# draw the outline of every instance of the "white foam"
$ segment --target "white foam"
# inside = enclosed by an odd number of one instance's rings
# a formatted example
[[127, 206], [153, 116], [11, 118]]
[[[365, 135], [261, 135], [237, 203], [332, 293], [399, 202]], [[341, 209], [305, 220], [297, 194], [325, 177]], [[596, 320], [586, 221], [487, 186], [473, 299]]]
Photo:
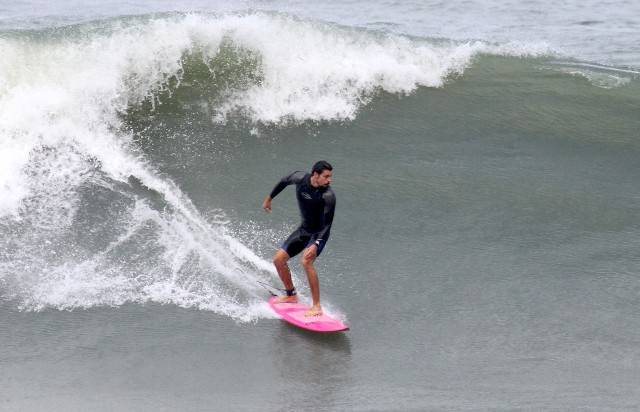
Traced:
[[[192, 220], [180, 212], [168, 213], [154, 210], [141, 199], [129, 211], [127, 231], [101, 251], [87, 256], [67, 256], [60, 264], [52, 264], [52, 260], [31, 259], [28, 269], [32, 274], [16, 280], [20, 295], [21, 309], [38, 310], [48, 307], [60, 309], [86, 308], [99, 305], [117, 306], [127, 302], [143, 303], [148, 301], [214, 311], [242, 321], [250, 321], [260, 317], [271, 317], [264, 309], [264, 292], [259, 286], [256, 280], [273, 281], [275, 276], [273, 268], [249, 250], [238, 246], [237, 241], [226, 236], [220, 227], [204, 225], [200, 219]], [[126, 258], [141, 254], [147, 256], [142, 263]]]
[[545, 45], [508, 44], [501, 46], [490, 45], [484, 42], [438, 45], [397, 35], [374, 33], [277, 17], [255, 15], [224, 20], [237, 44], [260, 53], [264, 81], [230, 98], [219, 108], [220, 120], [238, 108], [255, 121], [266, 122], [321, 120], [352, 120], [362, 105], [367, 103], [378, 90], [403, 94], [412, 93], [418, 86], [441, 87], [450, 75], [460, 75], [478, 53], [487, 53], [520, 56], [550, 53]]

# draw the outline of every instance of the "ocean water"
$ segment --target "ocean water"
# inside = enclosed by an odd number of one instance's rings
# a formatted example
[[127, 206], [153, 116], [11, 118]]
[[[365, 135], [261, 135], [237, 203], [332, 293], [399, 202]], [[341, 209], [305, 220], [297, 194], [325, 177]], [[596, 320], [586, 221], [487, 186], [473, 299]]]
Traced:
[[[589, 1], [555, 5], [550, 2], [280, 2], [45, 2], [21, 2], [0, 7], [0, 411], [237, 410], [381, 411], [396, 410], [640, 410], [640, 188], [640, 11], [636, 3]], [[331, 238], [318, 264], [324, 309], [348, 321], [351, 331], [329, 336], [308, 334], [281, 323], [266, 306], [267, 292], [258, 281], [280, 286], [270, 258], [299, 221], [292, 189], [276, 197], [272, 215], [261, 211], [261, 202], [280, 177], [294, 170], [306, 170], [319, 158], [333, 163], [337, 207]], [[304, 272], [294, 259], [294, 280], [306, 300], [309, 295]]]

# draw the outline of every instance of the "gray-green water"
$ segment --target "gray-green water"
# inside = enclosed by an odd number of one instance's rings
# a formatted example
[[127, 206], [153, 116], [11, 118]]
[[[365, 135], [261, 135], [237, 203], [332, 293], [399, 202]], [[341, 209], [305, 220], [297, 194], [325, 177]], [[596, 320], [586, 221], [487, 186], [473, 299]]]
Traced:
[[[103, 94], [73, 90], [72, 96], [101, 109], [87, 108], [80, 120], [56, 106], [56, 87], [23, 89], [23, 93], [40, 93], [50, 116], [2, 119], [6, 151], [29, 142], [26, 160], [18, 175], [7, 166], [2, 221], [0, 297], [0, 410], [634, 410], [640, 408], [640, 282], [639, 136], [640, 86], [635, 75], [601, 67], [586, 69], [578, 62], [560, 62], [551, 57], [507, 57], [480, 53], [459, 70], [450, 70], [441, 86], [419, 78], [407, 93], [393, 93], [388, 82], [350, 89], [358, 80], [329, 78], [325, 85], [308, 78], [309, 90], [293, 88], [279, 103], [284, 117], [274, 124], [258, 111], [251, 86], [258, 83], [271, 96], [302, 79], [270, 84], [268, 50], [248, 54], [223, 44], [216, 60], [181, 56], [180, 85], [170, 78], [147, 94], [109, 95], [109, 82], [97, 84], [116, 109], [113, 117], [99, 104]], [[345, 315], [352, 330], [336, 336], [319, 336], [293, 329], [274, 318], [262, 302], [268, 295], [255, 280], [278, 283], [268, 260], [299, 220], [291, 188], [274, 200], [274, 214], [264, 214], [260, 202], [283, 174], [308, 167], [321, 157], [333, 163], [337, 207], [331, 239], [318, 263], [322, 294], [328, 309]], [[156, 73], [152, 65], [128, 69], [124, 90], [146, 89], [141, 73]], [[379, 35], [337, 31], [340, 39], [378, 43]], [[357, 100], [355, 116], [342, 116], [337, 108]], [[295, 262], [296, 284], [306, 293], [306, 280]], [[2, 96], [5, 108], [19, 100], [7, 88]], [[218, 118], [228, 100], [242, 108], [225, 112], [226, 123]], [[275, 17], [277, 26], [303, 24]], [[346, 59], [358, 60], [355, 49], [345, 48]], [[329, 29], [299, 26], [318, 35]], [[411, 55], [421, 45], [401, 44]], [[329, 95], [336, 110], [322, 106]], [[22, 183], [27, 193], [15, 194]]]

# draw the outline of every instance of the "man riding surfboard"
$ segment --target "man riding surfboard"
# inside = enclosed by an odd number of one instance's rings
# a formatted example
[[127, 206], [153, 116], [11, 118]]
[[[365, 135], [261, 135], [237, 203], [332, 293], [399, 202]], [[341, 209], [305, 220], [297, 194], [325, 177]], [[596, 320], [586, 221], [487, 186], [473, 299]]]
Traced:
[[291, 274], [287, 263], [289, 259], [303, 251], [301, 262], [307, 275], [312, 296], [313, 304], [305, 316], [318, 316], [322, 314], [322, 308], [320, 302], [320, 293], [317, 272], [313, 265], [316, 258], [320, 255], [328, 240], [334, 215], [336, 199], [333, 191], [330, 186], [332, 179], [332, 167], [328, 162], [321, 160], [314, 164], [310, 173], [299, 171], [294, 172], [282, 178], [265, 199], [262, 206], [265, 211], [271, 212], [272, 199], [289, 185], [296, 184], [296, 196], [302, 219], [301, 225], [287, 238], [274, 256], [273, 262], [284, 285], [287, 295], [278, 299], [283, 303], [297, 303], [296, 291], [291, 278]]

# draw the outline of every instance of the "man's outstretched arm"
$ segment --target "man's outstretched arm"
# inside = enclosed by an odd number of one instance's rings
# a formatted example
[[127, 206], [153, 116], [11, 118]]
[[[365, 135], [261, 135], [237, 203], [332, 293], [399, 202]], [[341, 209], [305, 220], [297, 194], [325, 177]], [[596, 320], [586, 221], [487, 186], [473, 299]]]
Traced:
[[265, 211], [270, 212], [272, 211], [271, 204], [272, 200], [283, 190], [289, 185], [294, 184], [301, 182], [305, 175], [305, 172], [300, 171], [296, 171], [283, 177], [276, 185], [271, 192], [265, 199], [262, 206]]

